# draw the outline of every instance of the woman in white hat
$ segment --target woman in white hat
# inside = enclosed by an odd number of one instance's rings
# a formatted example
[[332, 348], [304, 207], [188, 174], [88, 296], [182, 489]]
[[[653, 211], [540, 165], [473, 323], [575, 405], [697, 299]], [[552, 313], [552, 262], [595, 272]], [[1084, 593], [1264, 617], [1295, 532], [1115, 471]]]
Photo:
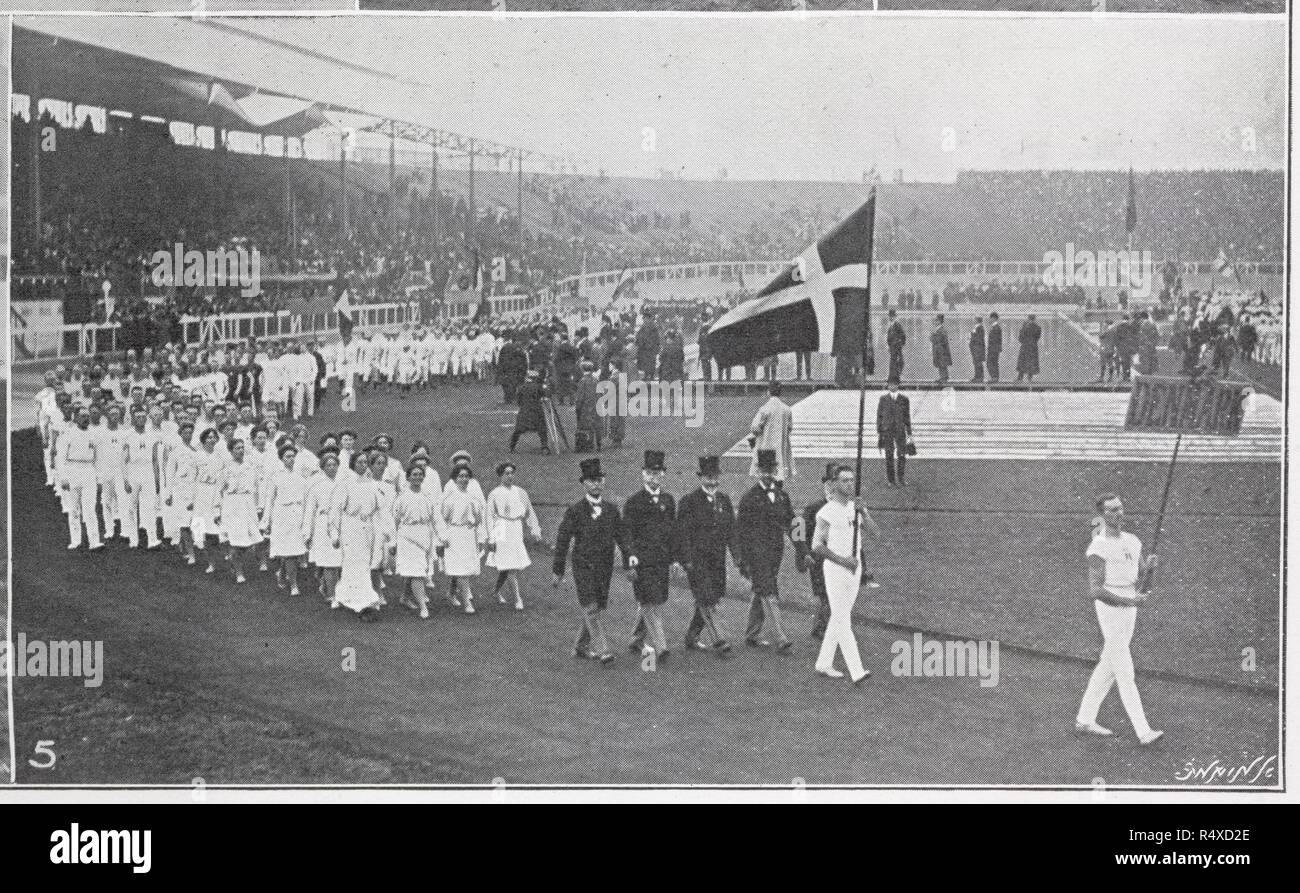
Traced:
[[324, 447], [320, 453], [320, 473], [310, 481], [305, 500], [303, 520], [303, 536], [308, 549], [307, 560], [318, 572], [320, 590], [329, 603], [333, 603], [342, 563], [341, 551], [334, 543], [329, 532], [329, 513], [334, 493], [339, 485], [339, 457], [337, 447]]
[[439, 491], [423, 488], [426, 474], [423, 463], [415, 462], [406, 471], [407, 487], [397, 496], [393, 509], [396, 538], [396, 574], [405, 580], [415, 597], [415, 603], [410, 602], [404, 592], [401, 598], [401, 604], [418, 611], [422, 620], [429, 617], [426, 580], [431, 579], [437, 560], [437, 548], [442, 544], [435, 527], [441, 500]]
[[380, 497], [376, 481], [369, 474], [369, 458], [363, 451], [352, 456], [354, 477], [338, 484], [330, 501], [329, 532], [333, 546], [340, 550], [341, 573], [331, 607], [346, 607], [357, 613], [363, 621], [378, 620], [379, 597], [372, 585], [371, 571], [380, 513]]
[[486, 512], [484, 501], [468, 488], [474, 474], [468, 464], [461, 464], [454, 467], [451, 480], [451, 490], [445, 494], [440, 507], [439, 517], [441, 522], [440, 537], [446, 546], [439, 553], [443, 559], [445, 572], [451, 580], [449, 593], [454, 599], [458, 588], [464, 586], [464, 611], [468, 614], [475, 613], [470, 581], [479, 575], [481, 552], [487, 540]]
[[277, 585], [281, 588], [288, 584], [292, 596], [300, 595], [298, 572], [300, 563], [307, 551], [304, 535], [304, 521], [308, 483], [295, 467], [299, 449], [292, 443], [285, 443], [278, 452], [282, 467], [269, 477], [264, 489], [262, 529], [270, 534], [269, 558], [279, 558], [281, 565], [277, 573]]
[[515, 484], [516, 465], [508, 460], [495, 468], [501, 483], [489, 494], [486, 502], [487, 524], [489, 533], [487, 565], [499, 570], [494, 591], [500, 604], [506, 603], [502, 590], [506, 582], [510, 582], [514, 595], [514, 609], [519, 611], [524, 609], [518, 576], [519, 571], [529, 566], [531, 562], [525, 543], [525, 526], [529, 536], [536, 541], [541, 539], [540, 526], [527, 492]]

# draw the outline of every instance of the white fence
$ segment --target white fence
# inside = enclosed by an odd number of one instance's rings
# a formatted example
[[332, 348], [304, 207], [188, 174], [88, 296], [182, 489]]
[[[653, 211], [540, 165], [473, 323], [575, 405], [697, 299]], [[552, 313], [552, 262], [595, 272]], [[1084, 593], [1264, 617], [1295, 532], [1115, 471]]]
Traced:
[[[251, 337], [263, 340], [333, 336], [338, 330], [339, 313], [299, 313], [281, 311], [277, 313], [233, 313], [201, 318], [185, 316], [181, 321], [184, 346], [223, 344], [244, 341]], [[80, 357], [119, 351], [120, 323], [66, 324], [45, 328], [34, 327], [22, 314], [20, 303], [11, 306], [12, 357], [15, 363], [69, 357]], [[358, 330], [386, 330], [419, 321], [419, 306], [416, 302], [357, 305], [350, 313]]]

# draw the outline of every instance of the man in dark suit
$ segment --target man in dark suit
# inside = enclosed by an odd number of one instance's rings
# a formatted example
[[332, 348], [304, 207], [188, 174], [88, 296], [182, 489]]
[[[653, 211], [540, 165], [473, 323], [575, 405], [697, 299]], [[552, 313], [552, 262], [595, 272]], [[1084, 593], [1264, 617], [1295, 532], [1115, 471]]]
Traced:
[[663, 451], [645, 450], [642, 473], [643, 487], [625, 501], [622, 521], [625, 563], [629, 570], [638, 607], [637, 622], [629, 648], [634, 654], [642, 654], [648, 640], [660, 663], [668, 657], [668, 650], [662, 620], [662, 608], [668, 599], [670, 566], [677, 557], [676, 506], [673, 496], [661, 488], [665, 471]]
[[903, 349], [906, 343], [906, 333], [896, 316], [896, 310], [891, 308], [888, 313], [890, 323], [887, 328], [886, 341], [889, 351], [889, 365], [888, 378], [901, 379], [901, 374], [904, 366]]
[[661, 345], [661, 339], [659, 330], [653, 316], [643, 314], [643, 322], [635, 337], [635, 344], [637, 359], [637, 368], [642, 379], [648, 380], [654, 377], [657, 367], [657, 360]]
[[989, 380], [993, 382], [998, 382], [1000, 377], [999, 357], [1003, 347], [1003, 332], [997, 312], [991, 312], [990, 317], [990, 324], [987, 335], [987, 349], [986, 364]]
[[546, 392], [538, 379], [539, 371], [531, 368], [527, 373], [527, 380], [519, 388], [516, 395], [519, 404], [515, 429], [510, 437], [509, 451], [513, 453], [521, 436], [525, 433], [533, 432], [537, 434], [544, 454], [550, 454], [547, 429], [542, 402]]
[[968, 342], [974, 371], [971, 382], [979, 382], [984, 380], [984, 364], [986, 353], [985, 331], [982, 318], [977, 318]]
[[322, 352], [324, 346], [322, 342], [316, 341], [311, 344], [311, 353], [316, 364], [316, 375], [314, 381], [313, 405], [318, 412], [323, 408], [326, 394], [327, 372], [327, 365]]
[[932, 361], [939, 374], [938, 382], [945, 384], [948, 380], [948, 369], [952, 364], [949, 340], [944, 324], [944, 317], [941, 313], [936, 318], [936, 325], [930, 336], [932, 348]]
[[812, 638], [819, 640], [824, 636], [830, 614], [829, 604], [823, 570], [823, 559], [811, 552], [812, 534], [816, 527], [816, 515], [828, 502], [827, 486], [835, 480], [840, 463], [832, 462], [827, 464], [822, 481], [823, 489], [822, 497], [806, 506], [801, 513], [801, 523], [795, 541], [797, 568], [799, 572], [809, 572], [811, 588], [818, 601], [818, 608], [811, 633]]
[[583, 625], [573, 649], [573, 657], [598, 660], [604, 665], [615, 659], [608, 646], [600, 616], [607, 606], [610, 580], [613, 572], [615, 544], [627, 556], [618, 507], [612, 502], [603, 499], [604, 477], [598, 457], [581, 461], [581, 482], [585, 491], [584, 497], [567, 509], [558, 530], [553, 562], [553, 586], [558, 588], [564, 576], [567, 558], [572, 544], [574, 581], [583, 615]]
[[793, 537], [794, 512], [789, 497], [776, 479], [777, 463], [775, 450], [759, 449], [756, 462], [759, 482], [742, 497], [738, 510], [736, 542], [739, 547], [737, 564], [742, 574], [751, 581], [753, 593], [750, 604], [745, 640], [748, 647], [758, 647], [769, 644], [760, 638], [767, 613], [771, 614], [777, 651], [788, 652], [792, 644], [782, 628], [778, 599], [777, 579], [784, 552], [784, 537]]
[[888, 391], [880, 397], [877, 409], [878, 448], [884, 451], [888, 486], [905, 486], [906, 444], [911, 433], [910, 400], [899, 392], [899, 381], [891, 378], [887, 385]]
[[[730, 646], [720, 632], [713, 611], [726, 592], [726, 559], [728, 546], [736, 554], [734, 539], [735, 515], [729, 497], [719, 489], [720, 461], [718, 456], [706, 456], [699, 459], [700, 487], [683, 497], [677, 512], [677, 531], [681, 545], [680, 560], [686, 571], [695, 602], [695, 611], [685, 636], [686, 649], [714, 650], [720, 656], [730, 651]], [[712, 645], [702, 644], [699, 640], [706, 627], [712, 640]]]
[[706, 311], [702, 317], [698, 333], [698, 359], [702, 379], [709, 382], [712, 378], [712, 358], [708, 343], [708, 336], [711, 329], [711, 315]]

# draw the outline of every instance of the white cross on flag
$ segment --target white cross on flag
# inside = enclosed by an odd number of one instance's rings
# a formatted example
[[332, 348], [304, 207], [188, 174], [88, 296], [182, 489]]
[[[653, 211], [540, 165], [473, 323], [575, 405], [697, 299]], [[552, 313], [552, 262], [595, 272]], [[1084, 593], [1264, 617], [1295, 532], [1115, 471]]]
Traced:
[[753, 363], [782, 353], [810, 351], [857, 355], [863, 350], [866, 328], [866, 313], [872, 265], [873, 237], [876, 195], [874, 188], [865, 204], [811, 246], [753, 298], [730, 310], [715, 323], [708, 336], [709, 349], [720, 368]]

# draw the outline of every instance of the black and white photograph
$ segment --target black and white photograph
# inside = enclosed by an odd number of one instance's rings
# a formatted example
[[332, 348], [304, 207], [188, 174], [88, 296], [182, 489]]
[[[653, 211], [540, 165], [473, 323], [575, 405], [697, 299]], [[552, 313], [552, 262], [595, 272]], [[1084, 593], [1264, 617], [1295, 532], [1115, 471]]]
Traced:
[[[1289, 102], [1287, 24], [1283, 16], [809, 15], [13, 16], [11, 42], [8, 251], [11, 550], [9, 661], [14, 780], [21, 786], [602, 788], [937, 790], [1068, 794], [1285, 791], [1285, 493]], [[641, 5], [503, 2], [504, 11]], [[365, 9], [449, 9], [453, 4], [363, 3]], [[1057, 10], [1068, 3], [950, 5]]]
[[[632, 12], [669, 13], [787, 13], [910, 11], [1080, 13], [1094, 15], [1110, 13], [1157, 13], [1190, 14], [1259, 13], [1283, 14], [1288, 11], [1286, 0], [359, 0], [359, 8], [364, 11], [410, 12], [414, 11], [520, 13], [617, 13]], [[66, 0], [74, 3], [88, 0]]]

